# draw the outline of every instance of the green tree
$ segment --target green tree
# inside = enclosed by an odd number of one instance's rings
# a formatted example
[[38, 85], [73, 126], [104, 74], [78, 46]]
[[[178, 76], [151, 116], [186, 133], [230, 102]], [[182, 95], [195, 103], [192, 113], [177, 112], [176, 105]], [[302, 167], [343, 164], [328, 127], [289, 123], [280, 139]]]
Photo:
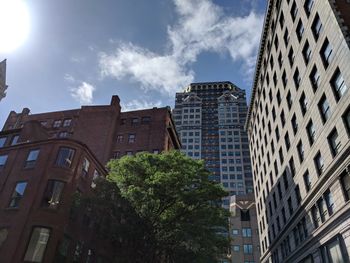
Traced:
[[[124, 222], [124, 224], [118, 224], [107, 231], [108, 235], [112, 235], [117, 242], [122, 240], [137, 252], [131, 262], [216, 262], [221, 255], [226, 252], [229, 245], [228, 234], [228, 222], [229, 212], [220, 206], [220, 199], [228, 194], [220, 185], [209, 180], [210, 173], [205, 169], [203, 161], [194, 160], [177, 151], [160, 154], [140, 153], [135, 156], [126, 156], [118, 160], [111, 160], [108, 164], [109, 174], [106, 181], [97, 185], [100, 190], [98, 205], [92, 211], [98, 209], [106, 211], [111, 209], [116, 218], [108, 218], [113, 222]], [[124, 205], [116, 205], [117, 200], [123, 200]], [[128, 207], [124, 204], [130, 205], [132, 209], [128, 208], [122, 211], [121, 207]], [[113, 199], [109, 193], [114, 191]], [[105, 198], [110, 199], [104, 203]], [[110, 205], [113, 209], [108, 208]]]

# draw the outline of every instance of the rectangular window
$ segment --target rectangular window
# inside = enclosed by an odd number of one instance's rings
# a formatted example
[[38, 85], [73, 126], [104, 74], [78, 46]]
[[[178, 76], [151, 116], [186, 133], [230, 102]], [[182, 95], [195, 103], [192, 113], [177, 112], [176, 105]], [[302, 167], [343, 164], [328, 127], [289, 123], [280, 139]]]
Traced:
[[317, 41], [322, 31], [322, 25], [319, 15], [316, 13], [315, 17], [312, 23], [311, 28], [313, 35], [316, 41]]
[[39, 262], [37, 263], [43, 262], [43, 260], [46, 248], [50, 235], [51, 230], [47, 228], [39, 227], [34, 227], [31, 236], [30, 240], [28, 244], [24, 259], [24, 261], [29, 262]]
[[122, 143], [123, 141], [123, 135], [117, 135], [117, 141], [118, 143]]
[[91, 188], [95, 188], [96, 186], [96, 182], [100, 176], [100, 173], [96, 170], [94, 170], [93, 176], [91, 184]]
[[0, 148], [4, 147], [5, 143], [6, 143], [7, 137], [0, 137]]
[[322, 156], [320, 152], [318, 152], [314, 158], [314, 162], [317, 173], [320, 176], [322, 174], [324, 167], [324, 162]]
[[249, 210], [241, 210], [243, 209], [240, 210], [241, 214], [241, 221], [250, 221], [250, 215]]
[[244, 254], [252, 254], [253, 252], [253, 246], [250, 244], [244, 244], [243, 247], [244, 250]]
[[131, 125], [134, 125], [135, 126], [139, 124], [139, 118], [132, 118], [131, 121]]
[[341, 176], [341, 182], [342, 186], [345, 196], [345, 198], [347, 201], [350, 200], [350, 174], [346, 172], [344, 172]]
[[24, 167], [26, 168], [30, 168], [34, 167], [40, 151], [41, 150], [38, 149], [34, 150], [30, 150], [30, 152], [29, 152], [26, 160], [25, 165]]
[[309, 76], [309, 77], [311, 84], [312, 87], [314, 92], [316, 91], [319, 86], [320, 82], [320, 75], [316, 66], [317, 65], [314, 65]]
[[151, 121], [151, 117], [147, 116], [143, 116], [145, 117], [142, 117], [141, 122], [143, 124], [149, 124]]
[[56, 161], [56, 164], [57, 166], [69, 168], [71, 165], [72, 161], [74, 157], [75, 150], [70, 148], [65, 147], [61, 147], [59, 150]]
[[321, 118], [324, 124], [329, 118], [331, 113], [329, 104], [327, 99], [324, 93], [320, 100], [318, 104], [318, 108], [321, 116]]
[[331, 61], [332, 56], [331, 56], [333, 51], [332, 47], [327, 38], [326, 38], [321, 48], [320, 53], [321, 58], [325, 67], [326, 68], [327, 68]]
[[7, 161], [8, 155], [0, 155], [0, 169], [2, 169], [5, 165]]
[[128, 143], [134, 143], [135, 142], [135, 138], [136, 138], [135, 134], [129, 134], [128, 137]]
[[11, 197], [9, 204], [9, 207], [14, 208], [18, 208], [20, 201], [22, 198], [24, 194], [27, 184], [27, 182], [18, 182], [16, 185]]
[[326, 204], [329, 216], [331, 216], [334, 212], [334, 203], [332, 194], [329, 189], [324, 193], [324, 197]]
[[328, 139], [328, 144], [329, 142], [330, 147], [333, 157], [338, 153], [341, 146], [341, 142], [338, 135], [337, 129], [335, 128], [330, 134], [327, 139]]
[[297, 150], [300, 164], [301, 163], [302, 163], [304, 159], [304, 148], [301, 140], [300, 140], [297, 145]]
[[311, 181], [310, 176], [308, 170], [304, 173], [303, 177], [304, 181], [304, 183], [306, 191], [307, 192], [310, 190], [311, 186]]
[[18, 143], [19, 135], [14, 135], [12, 138], [10, 146], [11, 145], [12, 146], [17, 144]]
[[59, 128], [61, 125], [62, 121], [60, 120], [55, 120], [53, 124], [53, 128]]
[[306, 128], [309, 142], [310, 146], [312, 146], [315, 140], [315, 132], [316, 134], [315, 130], [312, 120], [310, 120], [309, 123], [308, 123]]
[[348, 255], [347, 257], [345, 253], [345, 251], [341, 242], [342, 241], [340, 237], [338, 236], [331, 241], [329, 242], [321, 248], [323, 261], [326, 262], [336, 262], [343, 263], [347, 262]]
[[330, 83], [332, 87], [335, 97], [337, 101], [343, 96], [347, 89], [347, 87], [344, 80], [339, 68], [337, 68], [331, 79]]
[[72, 119], [65, 119], [63, 122], [63, 127], [67, 127], [71, 126]]
[[82, 168], [82, 177], [86, 177], [85, 178], [87, 177], [90, 164], [89, 160], [86, 158], [83, 159]]
[[54, 180], [49, 180], [46, 187], [42, 201], [42, 206], [48, 208], [53, 209], [57, 209], [60, 203], [61, 199], [61, 197], [65, 183], [60, 181]]
[[310, 60], [311, 54], [312, 51], [308, 41], [306, 41], [303, 48], [302, 52], [305, 63], [307, 65]]
[[242, 236], [245, 237], [251, 237], [252, 235], [252, 229], [250, 228], [243, 228], [242, 231]]

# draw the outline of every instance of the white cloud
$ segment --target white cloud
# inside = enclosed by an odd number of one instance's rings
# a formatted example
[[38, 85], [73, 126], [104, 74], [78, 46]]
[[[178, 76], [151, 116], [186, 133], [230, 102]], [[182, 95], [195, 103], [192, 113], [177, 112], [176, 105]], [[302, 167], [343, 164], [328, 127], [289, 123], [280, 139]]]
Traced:
[[121, 103], [122, 110], [123, 112], [128, 111], [130, 111], [142, 109], [147, 109], [155, 107], [160, 107], [162, 106], [162, 102], [161, 101], [151, 102], [144, 100], [139, 100], [135, 99], [125, 103]]
[[77, 87], [71, 88], [71, 93], [72, 97], [82, 104], [88, 104], [92, 103], [93, 95], [93, 93], [95, 89], [95, 87], [88, 83], [84, 82], [83, 82]]
[[75, 82], [75, 78], [71, 75], [67, 73], [64, 75], [64, 80], [70, 83], [74, 83]]
[[263, 15], [252, 11], [249, 15], [240, 17], [231, 17], [226, 15], [220, 6], [215, 5], [211, 0], [174, 0], [174, 2], [179, 18], [176, 24], [168, 27], [168, 43], [169, 49], [167, 53], [163, 54], [158, 54], [132, 44], [119, 43], [115, 52], [111, 54], [101, 53], [99, 62], [102, 76], [110, 76], [119, 79], [129, 77], [134, 81], [139, 82], [143, 88], [157, 90], [167, 94], [172, 94], [192, 82], [194, 78], [194, 73], [190, 68], [193, 62], [195, 62], [201, 53], [209, 51], [223, 54], [228, 53], [233, 61], [241, 60], [243, 64], [242, 68], [250, 77], [253, 73], [255, 60], [259, 42], [263, 20]]

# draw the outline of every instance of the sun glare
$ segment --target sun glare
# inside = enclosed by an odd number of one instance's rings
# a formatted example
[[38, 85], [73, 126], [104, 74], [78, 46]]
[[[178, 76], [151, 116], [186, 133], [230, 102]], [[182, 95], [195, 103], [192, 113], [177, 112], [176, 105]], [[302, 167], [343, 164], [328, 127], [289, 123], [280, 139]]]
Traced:
[[0, 0], [0, 53], [5, 52], [9, 52], [14, 50], [20, 46], [26, 39], [29, 33], [30, 22], [28, 10], [27, 6], [24, 0]]

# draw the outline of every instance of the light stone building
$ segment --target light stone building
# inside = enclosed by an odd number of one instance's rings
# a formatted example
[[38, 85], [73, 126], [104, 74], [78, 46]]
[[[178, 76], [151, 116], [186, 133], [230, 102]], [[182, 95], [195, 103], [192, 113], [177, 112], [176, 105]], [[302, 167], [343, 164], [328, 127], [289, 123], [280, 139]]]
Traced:
[[269, 0], [268, 4], [257, 63], [251, 100], [246, 123], [249, 139], [252, 160], [254, 183], [259, 225], [262, 262], [338, 262], [349, 262], [350, 248], [350, 88], [350, 39], [349, 35], [350, 15], [350, 2], [346, 0]]
[[2, 60], [4, 61], [0, 62], [0, 100], [6, 96], [6, 94], [5, 92], [7, 88], [6, 81], [6, 60]]

